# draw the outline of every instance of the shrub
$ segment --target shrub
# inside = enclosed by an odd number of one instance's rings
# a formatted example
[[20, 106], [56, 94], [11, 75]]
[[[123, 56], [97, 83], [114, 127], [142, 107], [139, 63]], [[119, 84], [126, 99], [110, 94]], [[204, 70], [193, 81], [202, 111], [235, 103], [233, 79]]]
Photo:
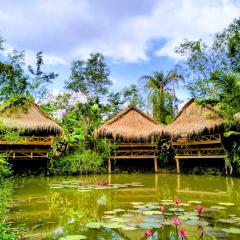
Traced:
[[6, 161], [6, 157], [4, 155], [0, 155], [0, 181], [1, 181], [5, 178], [10, 176], [11, 174], [11, 165]]
[[103, 172], [103, 164], [104, 160], [102, 156], [90, 150], [86, 150], [82, 152], [78, 150], [76, 152], [60, 157], [53, 157], [50, 161], [49, 170], [51, 174], [56, 175], [62, 174], [69, 175], [94, 173], [98, 173]]

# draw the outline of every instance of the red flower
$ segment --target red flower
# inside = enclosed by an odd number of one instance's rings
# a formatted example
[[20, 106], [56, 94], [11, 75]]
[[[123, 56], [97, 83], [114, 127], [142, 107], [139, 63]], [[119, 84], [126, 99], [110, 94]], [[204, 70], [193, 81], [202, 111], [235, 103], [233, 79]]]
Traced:
[[195, 208], [199, 215], [201, 215], [204, 211], [205, 210], [203, 206], [201, 205], [197, 205], [196, 208]]
[[180, 229], [178, 233], [179, 237], [183, 238], [187, 236], [187, 232], [186, 231], [182, 229], [181, 231]]
[[153, 234], [151, 230], [146, 230], [145, 232], [145, 236], [148, 237], [152, 236], [152, 234]]
[[164, 212], [163, 211], [165, 210], [165, 208], [162, 204], [160, 207], [160, 211]]
[[177, 226], [180, 225], [180, 221], [179, 218], [175, 217], [172, 219], [172, 223]]
[[176, 207], [177, 205], [178, 207], [181, 202], [181, 200], [179, 199], [175, 199], [174, 204], [175, 202]]

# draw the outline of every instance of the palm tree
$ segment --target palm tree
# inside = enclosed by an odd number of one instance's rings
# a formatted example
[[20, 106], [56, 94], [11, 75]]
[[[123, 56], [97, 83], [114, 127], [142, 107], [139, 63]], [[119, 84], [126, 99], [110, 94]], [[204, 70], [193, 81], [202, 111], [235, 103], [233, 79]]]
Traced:
[[177, 82], [178, 84], [179, 80], [183, 80], [183, 77], [175, 71], [171, 71], [165, 76], [163, 72], [161, 70], [160, 72], [156, 72], [151, 76], [152, 75], [147, 75], [143, 76], [140, 78], [140, 82], [143, 83], [144, 88], [147, 92], [148, 96], [148, 101], [151, 102], [152, 106], [152, 111], [153, 119], [160, 123], [160, 122], [164, 122], [166, 116], [165, 111], [166, 113], [165, 105], [167, 97], [175, 97], [175, 91], [173, 86], [170, 86], [170, 83]]

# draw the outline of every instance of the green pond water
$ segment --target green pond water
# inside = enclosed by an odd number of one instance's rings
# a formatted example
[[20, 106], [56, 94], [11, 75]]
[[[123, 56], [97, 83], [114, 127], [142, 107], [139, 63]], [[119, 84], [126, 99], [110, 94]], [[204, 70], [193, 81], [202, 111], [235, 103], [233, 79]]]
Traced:
[[[15, 232], [24, 239], [113, 239], [117, 240], [164, 239], [175, 239], [176, 229], [170, 220], [177, 215], [181, 223], [177, 230], [183, 229], [187, 231], [188, 239], [198, 240], [203, 232], [203, 239], [240, 239], [240, 179], [210, 176], [197, 176], [154, 174], [114, 174], [112, 175], [103, 175], [75, 177], [46, 177], [22, 178], [13, 180], [13, 195], [8, 221]], [[199, 216], [194, 209], [198, 204], [204, 205], [205, 212]], [[152, 229], [153, 236], [148, 238], [144, 236], [146, 229]], [[182, 204], [177, 208], [174, 204], [173, 199], [180, 198]], [[162, 213], [158, 207], [163, 204], [166, 208]]]

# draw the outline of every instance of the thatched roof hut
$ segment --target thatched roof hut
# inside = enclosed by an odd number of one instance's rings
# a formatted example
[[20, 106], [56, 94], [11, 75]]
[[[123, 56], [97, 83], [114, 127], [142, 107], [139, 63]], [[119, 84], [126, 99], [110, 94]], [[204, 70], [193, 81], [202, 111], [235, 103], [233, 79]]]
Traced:
[[234, 120], [237, 120], [235, 121], [240, 122], [240, 112], [238, 112], [234, 114]]
[[204, 133], [211, 133], [222, 128], [224, 120], [217, 112], [216, 108], [212, 106], [207, 104], [203, 105], [196, 103], [195, 99], [191, 99], [185, 104], [181, 110], [176, 116], [171, 123], [164, 128], [164, 132], [169, 134], [174, 137], [190, 137], [194, 135], [200, 135]]
[[29, 100], [26, 100], [27, 106], [26, 104], [27, 110], [20, 107], [16, 107], [12, 108], [12, 107], [7, 105], [2, 107], [0, 110], [0, 122], [7, 127], [13, 130], [23, 130], [24, 134], [31, 135], [58, 135], [63, 133], [63, 129], [55, 122], [51, 119], [47, 113], [36, 104]]
[[160, 125], [147, 115], [135, 107], [130, 107], [121, 112], [101, 126], [101, 127], [96, 130], [95, 135], [98, 138], [107, 138], [116, 140], [120, 140], [128, 142], [129, 141], [147, 141], [151, 137], [161, 136], [163, 131], [163, 126]]

